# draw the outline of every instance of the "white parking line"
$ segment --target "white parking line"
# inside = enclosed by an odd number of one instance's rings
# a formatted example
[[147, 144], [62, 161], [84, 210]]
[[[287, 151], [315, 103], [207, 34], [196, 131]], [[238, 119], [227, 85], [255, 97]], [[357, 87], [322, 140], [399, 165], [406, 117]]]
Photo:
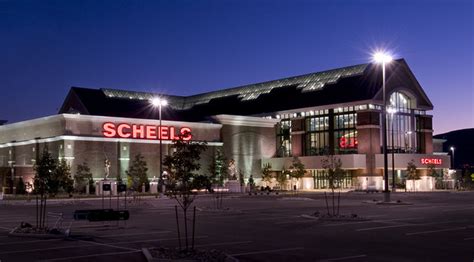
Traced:
[[294, 248], [277, 249], [269, 250], [257, 251], [240, 253], [230, 254], [230, 256], [234, 256], [234, 257], [238, 256], [251, 255], [257, 254], [272, 253], [289, 251], [300, 250], [305, 249], [302, 247], [296, 247]]
[[0, 227], [0, 229], [3, 229], [8, 231], [12, 230], [12, 228], [2, 227]]
[[[178, 240], [178, 238], [165, 238], [163, 239], [146, 240], [134, 241], [115, 242], [103, 243], [99, 243], [95, 242], [78, 240], [79, 242], [83, 242], [84, 244], [83, 245], [79, 245], [77, 244], [59, 247], [46, 248], [36, 249], [26, 249], [19, 251], [14, 251], [0, 252], [0, 255], [6, 254], [25, 253], [34, 252], [38, 252], [54, 250], [68, 249], [73, 248], [78, 248], [97, 245], [103, 245], [101, 246], [107, 245], [114, 248], [130, 250], [137, 250], [135, 249], [131, 249], [117, 246], [113, 246], [116, 245], [123, 244], [153, 242], [159, 241]], [[207, 238], [209, 236], [202, 236], [200, 237], [195, 237], [195, 239]]]
[[[134, 251], [140, 251], [140, 249], [135, 249], [131, 248], [121, 247], [105, 243], [93, 242], [81, 240], [77, 240], [77, 241], [85, 243], [93, 244], [96, 245], [109, 247], [114, 248], [127, 250]], [[113, 243], [116, 244], [118, 243]]]
[[474, 209], [474, 207], [470, 207], [466, 208], [460, 208], [456, 209], [442, 210], [442, 212], [451, 212], [456, 211], [469, 210]]
[[0, 243], [0, 246], [8, 245], [23, 244], [27, 244], [41, 242], [41, 243], [46, 242], [53, 242], [62, 240], [64, 239], [51, 239], [45, 240], [47, 239], [44, 239], [40, 240], [24, 241], [10, 242], [4, 243]]
[[358, 255], [342, 257], [329, 259], [321, 260], [321, 262], [332, 261], [339, 261], [353, 259], [366, 257], [368, 256], [364, 254], [362, 255]]
[[134, 236], [143, 235], [160, 234], [170, 233], [173, 231], [156, 231], [154, 232], [139, 233], [127, 234], [122, 234], [104, 235], [99, 235], [96, 237], [117, 237]]
[[389, 226], [385, 226], [368, 228], [357, 229], [356, 231], [366, 231], [382, 229], [389, 228], [403, 227], [412, 226], [421, 226], [419, 227], [425, 226], [434, 225], [451, 223], [458, 222], [464, 222], [467, 220], [454, 220], [452, 221], [435, 222], [431, 223], [413, 224], [402, 224]]
[[42, 260], [40, 261], [55, 261], [70, 260], [88, 258], [93, 257], [115, 255], [127, 254], [141, 252], [141, 250], [137, 250], [139, 251], [131, 251], [117, 252], [103, 253], [88, 255], [79, 256], [65, 257], [52, 259]]
[[355, 231], [367, 231], [383, 229], [392, 228], [402, 227], [411, 226], [420, 226], [417, 224], [398, 224], [400, 225], [383, 226], [379, 227], [375, 227], [367, 228], [358, 229]]
[[392, 219], [384, 220], [374, 220], [360, 221], [348, 222], [342, 223], [338, 223], [322, 225], [322, 226], [331, 227], [342, 225], [358, 224], [369, 223], [375, 222], [376, 223], [383, 223], [400, 221], [409, 220], [419, 219], [423, 219], [423, 217], [413, 217], [409, 218]]
[[195, 247], [202, 247], [215, 246], [228, 245], [232, 245], [249, 244], [253, 242], [254, 241], [240, 241], [238, 242], [227, 242], [215, 243], [207, 244], [195, 245]]
[[465, 227], [453, 227], [455, 228], [451, 228], [436, 230], [428, 231], [414, 232], [406, 233], [405, 235], [409, 236], [412, 235], [416, 235], [427, 234], [440, 232], [453, 231], [463, 230], [468, 229]]

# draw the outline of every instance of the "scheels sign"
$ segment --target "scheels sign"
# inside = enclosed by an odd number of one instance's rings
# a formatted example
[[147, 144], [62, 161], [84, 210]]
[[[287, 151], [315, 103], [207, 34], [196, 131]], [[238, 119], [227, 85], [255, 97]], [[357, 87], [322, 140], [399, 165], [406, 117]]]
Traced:
[[421, 158], [420, 160], [421, 164], [429, 164], [438, 165], [442, 165], [442, 159], [438, 158]]
[[154, 139], [171, 140], [175, 140], [179, 139], [180, 134], [182, 136], [183, 140], [188, 141], [192, 139], [191, 128], [187, 127], [182, 127], [178, 128], [174, 126], [162, 126], [150, 125], [136, 124], [122, 123], [118, 124], [107, 122], [102, 124], [102, 132], [103, 136], [110, 138], [124, 138], [145, 139], [156, 140]]

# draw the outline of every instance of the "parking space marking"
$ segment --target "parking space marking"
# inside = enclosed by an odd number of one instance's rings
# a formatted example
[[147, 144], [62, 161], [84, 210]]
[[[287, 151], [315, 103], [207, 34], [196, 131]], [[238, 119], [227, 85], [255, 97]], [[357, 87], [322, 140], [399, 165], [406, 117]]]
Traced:
[[[159, 239], [143, 240], [129, 241], [115, 242], [112, 244], [124, 244], [139, 243], [156, 242], [162, 241], [175, 240], [179, 240], [179, 238], [165, 238], [163, 239]], [[195, 239], [209, 238], [207, 237], [209, 236], [198, 236], [200, 237], [195, 237]], [[184, 240], [184, 237], [183, 237], [180, 239]]]
[[146, 235], [159, 234], [172, 233], [172, 231], [157, 231], [153, 232], [140, 233], [126, 234], [122, 234], [104, 235], [100, 235], [96, 237], [120, 237], [131, 236]]
[[119, 252], [101, 253], [88, 255], [78, 256], [67, 257], [51, 259], [42, 260], [40, 260], [45, 262], [48, 261], [55, 261], [70, 260], [88, 258], [102, 256], [117, 255], [134, 253], [141, 252], [141, 250], [137, 250], [139, 251], [127, 251]]
[[465, 241], [472, 240], [474, 240], [474, 237], [470, 237], [468, 238], [464, 238]]
[[[0, 252], [0, 255], [7, 254], [38, 252], [65, 249], [84, 247], [98, 245], [96, 244], [101, 244], [108, 245], [111, 247], [120, 249], [133, 250], [137, 250], [135, 249], [131, 249], [117, 246], [113, 246], [116, 245], [123, 244], [152, 242], [161, 241], [174, 240], [178, 240], [178, 238], [166, 238], [164, 239], [145, 240], [135, 241], [111, 242], [105, 243], [101, 243], [88, 241], [78, 240], [76, 241], [82, 242], [85, 244], [83, 245], [76, 245], [78, 244], [73, 245], [58, 247], [47, 248], [35, 249], [24, 250], [18, 251], [14, 251]], [[206, 238], [209, 236], [202, 236], [200, 237], [195, 237], [195, 239]], [[113, 245], [109, 245], [110, 244], [115, 244]]]
[[195, 247], [204, 247], [213, 246], [230, 245], [234, 245], [245, 244], [249, 244], [253, 242], [254, 241], [238, 241], [234, 242], [225, 242], [215, 243], [207, 244], [195, 245]]
[[[140, 251], [140, 249], [138, 249], [123, 247], [117, 246], [105, 243], [94, 242], [81, 240], [77, 240], [77, 241], [85, 243], [89, 243], [95, 245], [104, 246], [114, 248], [127, 250], [132, 251]], [[115, 243], [113, 244], [117, 244], [119, 243]]]
[[363, 258], [368, 256], [364, 254], [360, 255], [358, 255], [342, 257], [329, 259], [320, 260], [321, 262], [332, 261], [340, 261], [354, 259], [359, 258]]
[[269, 250], [257, 251], [245, 252], [241, 253], [229, 254], [231, 256], [235, 256], [233, 257], [239, 256], [252, 255], [256, 254], [273, 253], [289, 251], [302, 250], [305, 248], [301, 247], [296, 247], [294, 248], [289, 248], [277, 249]]
[[355, 230], [360, 232], [363, 231], [367, 231], [383, 229], [392, 228], [402, 227], [411, 226], [418, 226], [418, 224], [400, 224], [396, 225], [386, 226], [377, 227], [365, 228]]
[[359, 224], [370, 223], [389, 223], [399, 221], [410, 220], [419, 219], [423, 219], [423, 217], [411, 217], [409, 218], [392, 219], [382, 220], [376, 220], [358, 221], [350, 222], [338, 223], [322, 225], [322, 226], [331, 227], [343, 225]]
[[469, 207], [467, 208], [462, 208], [452, 209], [446, 210], [442, 210], [442, 212], [449, 212], [458, 211], [469, 210], [474, 209], [474, 207]]
[[12, 230], [12, 228], [2, 227], [0, 227], [0, 229], [4, 229], [4, 230], [8, 231]]
[[433, 233], [441, 232], [452, 231], [464, 230], [468, 228], [464, 227], [453, 227], [455, 228], [450, 228], [437, 230], [425, 231], [418, 232], [414, 232], [406, 233], [405, 235], [409, 236], [414, 235], [428, 234]]
[[41, 239], [43, 240], [38, 240], [24, 241], [10, 242], [4, 243], [0, 243], [0, 246], [7, 245], [24, 244], [36, 243], [49, 242], [53, 242], [61, 240], [64, 240], [62, 239]]
[[449, 221], [437, 222], [429, 223], [411, 224], [402, 224], [389, 226], [385, 226], [368, 228], [357, 229], [356, 231], [366, 231], [382, 229], [389, 228], [403, 227], [412, 226], [425, 226], [434, 225], [451, 223], [458, 222], [464, 222], [467, 220], [452, 220], [454, 221]]

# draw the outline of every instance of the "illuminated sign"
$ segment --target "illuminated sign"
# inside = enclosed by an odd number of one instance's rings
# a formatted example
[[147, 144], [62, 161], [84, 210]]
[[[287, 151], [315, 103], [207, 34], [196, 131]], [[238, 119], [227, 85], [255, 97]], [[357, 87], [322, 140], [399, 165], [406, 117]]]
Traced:
[[421, 164], [427, 164], [442, 165], [442, 159], [438, 158], [421, 158], [420, 160]]
[[159, 139], [166, 140], [176, 140], [180, 138], [178, 137], [182, 134], [183, 140], [188, 141], [192, 139], [191, 130], [189, 127], [185, 127], [177, 128], [174, 126], [162, 126], [150, 125], [134, 124], [122, 123], [118, 124], [107, 122], [102, 125], [102, 132], [103, 136], [110, 138], [117, 138], [115, 137], [123, 138], [146, 139], [155, 140]]
[[356, 148], [358, 143], [357, 139], [354, 137], [347, 138], [344, 136], [339, 139], [339, 147], [342, 148]]

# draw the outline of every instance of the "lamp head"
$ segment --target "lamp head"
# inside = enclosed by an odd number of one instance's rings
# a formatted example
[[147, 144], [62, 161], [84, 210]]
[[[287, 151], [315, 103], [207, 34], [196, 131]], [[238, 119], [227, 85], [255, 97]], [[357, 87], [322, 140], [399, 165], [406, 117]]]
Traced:
[[168, 104], [167, 100], [157, 97], [156, 97], [152, 99], [151, 100], [151, 104], [155, 107], [162, 106], [166, 106]]
[[382, 52], [378, 52], [373, 55], [373, 61], [376, 63], [382, 63], [387, 64], [385, 63], [390, 63], [393, 59], [389, 54]]

